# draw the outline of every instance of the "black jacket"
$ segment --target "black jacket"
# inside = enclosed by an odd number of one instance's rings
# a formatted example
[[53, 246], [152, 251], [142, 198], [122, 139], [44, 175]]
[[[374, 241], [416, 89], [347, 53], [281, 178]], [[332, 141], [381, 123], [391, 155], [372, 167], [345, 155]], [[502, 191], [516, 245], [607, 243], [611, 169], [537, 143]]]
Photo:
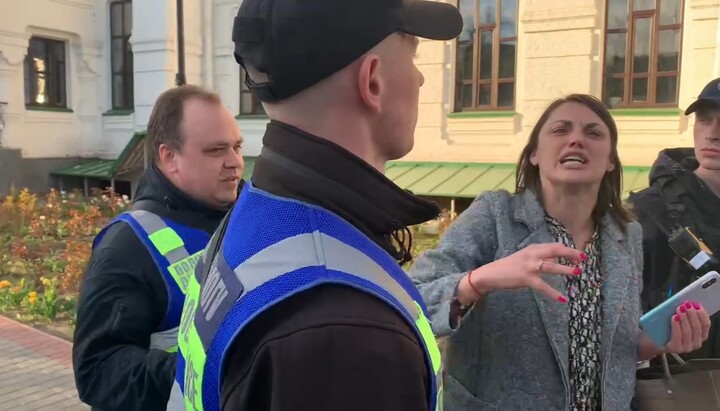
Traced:
[[[422, 344], [403, 318], [384, 302], [364, 292], [338, 285], [317, 286], [291, 297], [262, 313], [245, 328], [227, 351], [221, 390], [221, 406], [223, 410], [282, 411], [426, 411], [430, 383], [426, 370]], [[277, 195], [319, 205], [339, 215], [357, 227], [398, 260], [403, 260], [405, 250], [409, 245], [407, 227], [436, 217], [439, 211], [437, 205], [420, 199], [396, 186], [382, 174], [340, 147], [287, 125], [274, 121], [269, 124], [263, 140], [264, 148], [255, 165], [252, 181], [255, 186]], [[281, 165], [265, 155], [270, 152], [285, 159]]]
[[[698, 274], [675, 254], [668, 244], [667, 232], [671, 231], [677, 224], [688, 227], [705, 242], [716, 255], [720, 255], [720, 200], [694, 172], [698, 165], [692, 148], [674, 148], [661, 151], [650, 172], [650, 187], [639, 192], [631, 194], [629, 200], [633, 211], [643, 228], [644, 280], [642, 300], [645, 312], [658, 305], [667, 298], [670, 287], [676, 292], [693, 281]], [[687, 358], [713, 357], [720, 358], [720, 331], [717, 315], [714, 319], [710, 337], [701, 349], [688, 355]]]
[[[175, 355], [158, 350], [149, 350], [150, 336], [156, 330], [165, 314], [168, 302], [165, 284], [151, 256], [134, 232], [127, 224], [119, 223], [111, 227], [92, 254], [80, 289], [73, 349], [73, 366], [80, 399], [95, 409], [107, 410], [138, 411], [144, 410], [153, 411], [165, 409], [175, 374]], [[209, 208], [181, 192], [152, 166], [138, 187], [133, 203], [136, 208], [147, 210], [187, 226], [213, 233], [227, 211]]]

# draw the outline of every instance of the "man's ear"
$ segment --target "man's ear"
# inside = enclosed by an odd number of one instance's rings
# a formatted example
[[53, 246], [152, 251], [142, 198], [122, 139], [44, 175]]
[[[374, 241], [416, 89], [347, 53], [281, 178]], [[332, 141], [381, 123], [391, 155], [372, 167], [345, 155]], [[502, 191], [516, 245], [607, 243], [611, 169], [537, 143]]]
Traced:
[[165, 143], [159, 145], [158, 151], [159, 165], [163, 170], [172, 174], [177, 173], [177, 160], [176, 155], [172, 148]]
[[381, 96], [383, 89], [383, 85], [380, 73], [380, 60], [378, 56], [373, 54], [369, 54], [361, 58], [357, 78], [358, 91], [362, 101], [371, 112], [378, 113], [381, 111]]

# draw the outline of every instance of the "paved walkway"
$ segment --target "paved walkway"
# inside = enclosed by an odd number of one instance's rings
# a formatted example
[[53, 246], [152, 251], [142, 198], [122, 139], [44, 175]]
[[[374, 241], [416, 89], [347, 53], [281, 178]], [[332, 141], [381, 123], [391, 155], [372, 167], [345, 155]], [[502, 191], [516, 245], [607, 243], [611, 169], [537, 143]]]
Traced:
[[71, 343], [1, 316], [0, 317], [0, 410], [34, 411], [39, 410], [90, 410], [84, 405], [78, 400], [73, 377], [71, 361]]

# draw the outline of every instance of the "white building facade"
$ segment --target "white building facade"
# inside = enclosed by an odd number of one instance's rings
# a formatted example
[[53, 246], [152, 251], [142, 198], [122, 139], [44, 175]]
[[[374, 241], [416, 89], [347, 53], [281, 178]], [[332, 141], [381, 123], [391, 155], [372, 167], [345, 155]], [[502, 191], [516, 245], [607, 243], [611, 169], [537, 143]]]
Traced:
[[[144, 131], [155, 100], [159, 94], [175, 85], [178, 68], [178, 41], [176, 0], [0, 0], [0, 106], [3, 126], [0, 134], [0, 192], [5, 191], [1, 181], [25, 170], [26, 178], [15, 175], [15, 182], [42, 177], [37, 173], [48, 173], [55, 166], [68, 165], [86, 158], [116, 159], [135, 133]], [[258, 155], [267, 119], [260, 104], [241, 88], [240, 68], [234, 60], [231, 33], [234, 18], [240, 5], [241, 0], [183, 0], [185, 73], [187, 83], [200, 85], [218, 92], [227, 108], [236, 115], [245, 140], [245, 156]], [[16, 167], [19, 160], [26, 166]]]
[[[481, 0], [437, 0], [458, 3], [474, 36], [489, 34], [491, 52], [479, 52], [484, 37], [475, 40], [466, 76], [458, 77], [457, 42], [421, 41], [416, 63], [427, 79], [421, 91], [415, 147], [402, 166], [386, 172], [391, 179], [400, 178], [402, 186], [423, 195], [471, 199], [482, 190], [497, 186], [488, 172], [500, 164], [504, 171], [498, 174], [508, 185], [514, 181], [514, 161], [536, 119], [550, 99], [569, 92], [583, 92], [603, 96], [607, 50], [622, 61], [646, 60], [661, 51], [677, 66], [648, 70], [647, 78], [663, 78], [674, 103], [656, 107], [634, 102], [613, 112], [621, 133], [620, 149], [623, 164], [645, 168], [628, 177], [640, 186], [646, 184], [648, 168], [661, 147], [691, 144], [691, 122], [681, 113], [706, 82], [720, 74], [720, 0]], [[124, 155], [135, 134], [144, 132], [156, 96], [175, 85], [178, 64], [177, 0], [0, 0], [0, 195], [12, 184], [42, 189], [48, 186], [50, 172], [93, 159], [113, 160]], [[183, 0], [185, 81], [216, 91], [236, 118], [245, 140], [244, 155], [252, 158], [260, 152], [262, 135], [268, 120], [260, 104], [241, 83], [241, 71], [233, 56], [232, 25], [242, 0]], [[479, 15], [480, 7], [507, 11], [504, 23], [488, 26]], [[612, 71], [613, 79], [620, 75], [628, 98], [636, 73], [624, 62], [621, 72]], [[452, 98], [462, 82], [476, 101], [466, 108], [464, 100]], [[646, 81], [645, 99], [655, 101], [658, 88]], [[621, 18], [622, 31], [607, 22], [610, 15]], [[481, 104], [480, 91], [498, 89]], [[607, 36], [625, 39], [607, 49]], [[645, 42], [630, 39], [644, 34]], [[107, 177], [107, 167], [103, 168], [99, 174]], [[427, 182], [437, 177], [442, 184]], [[487, 79], [479, 72], [492, 73]]]

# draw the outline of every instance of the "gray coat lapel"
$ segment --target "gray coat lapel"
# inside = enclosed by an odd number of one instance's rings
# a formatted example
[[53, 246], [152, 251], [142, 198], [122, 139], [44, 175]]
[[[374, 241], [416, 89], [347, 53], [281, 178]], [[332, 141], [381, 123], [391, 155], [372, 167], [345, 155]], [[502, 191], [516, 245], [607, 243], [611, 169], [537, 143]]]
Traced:
[[[617, 328], [619, 318], [622, 312], [629, 279], [634, 273], [624, 272], [623, 266], [631, 270], [634, 266], [631, 253], [625, 241], [625, 236], [609, 214], [601, 222], [600, 240], [601, 272], [604, 280], [603, 289], [603, 326], [601, 339], [604, 343], [601, 349], [603, 363], [608, 357], [612, 338]], [[566, 382], [569, 369], [568, 349], [569, 345], [569, 310], [567, 305], [556, 302], [541, 294], [533, 291], [534, 297], [539, 309], [547, 335], [556, 355]], [[526, 191], [514, 199], [514, 220], [524, 223], [531, 232], [518, 246], [518, 251], [532, 244], [556, 242], [545, 222], [545, 213], [534, 194]], [[552, 287], [566, 295], [567, 290], [565, 277], [557, 275], [547, 275], [542, 278]]]
[[609, 215], [604, 217], [600, 234], [601, 271], [603, 278], [603, 331], [602, 361], [604, 362], [608, 357], [611, 342], [618, 325], [619, 318], [624, 308], [623, 303], [629, 300], [625, 297], [628, 289], [628, 283], [633, 274], [625, 270], [633, 270], [635, 266], [631, 252], [623, 234], [618, 226]]
[[[569, 364], [569, 356], [568, 352], [569, 342], [569, 310], [567, 304], [563, 304], [553, 300], [533, 290], [533, 296], [538, 306], [545, 330], [554, 352], [557, 360], [561, 367], [561, 372], [566, 385], [568, 380]], [[515, 198], [514, 215], [515, 220], [523, 223], [530, 229], [530, 233], [516, 248], [520, 250], [532, 244], [551, 243], [556, 241], [545, 224], [545, 213], [535, 196], [530, 191], [526, 191]], [[564, 295], [567, 294], [566, 280], [564, 276], [556, 275], [544, 275], [543, 280]]]

